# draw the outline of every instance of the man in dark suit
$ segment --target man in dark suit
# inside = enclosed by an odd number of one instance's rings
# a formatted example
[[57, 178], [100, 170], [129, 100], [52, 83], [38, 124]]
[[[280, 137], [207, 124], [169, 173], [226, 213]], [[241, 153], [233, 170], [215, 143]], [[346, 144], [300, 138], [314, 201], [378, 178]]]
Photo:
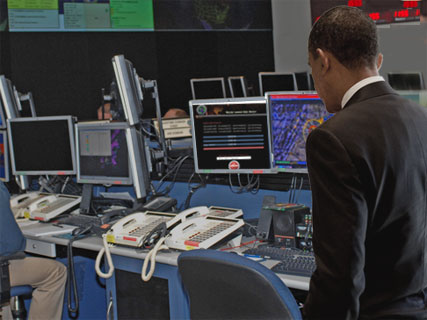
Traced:
[[318, 319], [427, 319], [427, 227], [427, 110], [399, 96], [378, 74], [383, 56], [379, 53], [376, 26], [360, 9], [342, 6], [334, 8], [323, 14], [313, 27], [309, 39], [309, 60], [316, 89], [329, 112], [337, 114], [309, 134], [306, 147], [308, 168], [312, 191], [313, 209], [313, 242], [317, 268], [311, 279], [309, 292], [303, 311], [304, 317]]

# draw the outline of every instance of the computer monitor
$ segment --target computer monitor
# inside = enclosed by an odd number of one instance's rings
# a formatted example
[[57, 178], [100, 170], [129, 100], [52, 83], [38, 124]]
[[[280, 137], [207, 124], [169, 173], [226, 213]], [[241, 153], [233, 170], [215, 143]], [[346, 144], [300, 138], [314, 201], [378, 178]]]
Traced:
[[6, 182], [10, 181], [10, 175], [9, 156], [7, 134], [8, 133], [4, 130], [0, 130], [0, 180]]
[[16, 104], [19, 112], [20, 117], [37, 117], [36, 113], [35, 108], [33, 97], [31, 92], [29, 92], [25, 94], [19, 93], [14, 85], [13, 87]]
[[226, 96], [225, 86], [223, 77], [217, 77], [215, 78], [196, 78], [190, 79], [190, 82], [193, 100], [198, 99], [206, 99], [225, 98]]
[[82, 183], [112, 185], [132, 185], [132, 175], [130, 167], [128, 145], [126, 131], [130, 126], [125, 122], [109, 123], [102, 122], [96, 123], [91, 122], [89, 123], [77, 123], [76, 129], [77, 167], [77, 182]]
[[297, 85], [295, 75], [294, 73], [265, 72], [259, 72], [258, 77], [259, 75], [259, 82], [260, 92], [262, 96], [267, 92], [280, 91], [297, 91]]
[[398, 94], [408, 99], [417, 103], [422, 106], [427, 107], [427, 90], [397, 90]]
[[274, 160], [274, 166], [280, 171], [298, 173], [306, 173], [307, 169], [305, 143], [309, 133], [314, 129], [332, 116], [332, 114], [328, 113], [322, 101], [315, 92], [299, 92], [289, 93], [266, 93], [271, 119], [272, 145]]
[[264, 173], [273, 172], [272, 153], [270, 135], [270, 122], [265, 97], [251, 97], [249, 98], [236, 98], [201, 100], [194, 100], [189, 102], [192, 127], [192, 135], [195, 169], [196, 173]]
[[294, 72], [297, 85], [297, 90], [300, 91], [305, 91], [311, 90], [315, 89], [311, 87], [309, 74], [306, 72]]
[[117, 55], [112, 58], [113, 67], [121, 101], [125, 114], [125, 116], [130, 125], [139, 124], [143, 111], [142, 103], [141, 101], [143, 98], [138, 75], [131, 62], [122, 55]]
[[3, 75], [0, 75], [0, 94], [4, 109], [5, 113], [7, 119], [11, 119], [15, 118], [19, 116], [19, 111], [18, 106], [16, 102], [16, 99], [12, 82]]
[[53, 116], [49, 117], [23, 118], [8, 119], [8, 132], [12, 169], [13, 174], [18, 175], [67, 175], [76, 173], [75, 166], [74, 120], [72, 116]]
[[388, 73], [387, 75], [390, 86], [396, 90], [421, 90], [425, 89], [425, 87], [422, 72], [412, 72], [410, 73]]
[[0, 98], [0, 129], [5, 129], [7, 128], [7, 124], [5, 115], [2, 101]]
[[247, 97], [248, 95], [247, 91], [248, 91], [246, 80], [244, 76], [231, 76], [229, 77], [228, 78], [228, 82], [231, 95], [231, 97], [235, 98], [238, 97]]

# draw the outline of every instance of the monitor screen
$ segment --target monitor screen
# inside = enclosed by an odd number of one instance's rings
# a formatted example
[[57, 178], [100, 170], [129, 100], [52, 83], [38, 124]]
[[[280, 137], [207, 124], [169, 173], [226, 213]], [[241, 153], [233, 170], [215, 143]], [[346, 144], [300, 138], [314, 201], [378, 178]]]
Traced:
[[9, 164], [8, 147], [7, 134], [5, 130], [0, 130], [0, 180], [6, 182], [10, 181], [10, 169]]
[[422, 74], [419, 72], [412, 73], [387, 73], [389, 85], [396, 90], [420, 90], [425, 89]]
[[268, 111], [264, 97], [248, 98], [219, 99], [190, 101], [190, 110], [192, 122], [194, 160], [196, 173], [261, 173], [272, 172], [272, 156], [270, 140], [270, 125]]
[[307, 72], [295, 72], [295, 76], [297, 84], [297, 90], [300, 91], [306, 91], [314, 89], [310, 87], [310, 80], [309, 76]]
[[7, 119], [10, 119], [15, 118], [19, 116], [19, 112], [17, 102], [16, 104], [16, 99], [12, 82], [3, 75], [0, 75], [0, 93], [1, 99], [5, 113]]
[[247, 88], [245, 78], [242, 76], [237, 76], [233, 77], [228, 77], [229, 88], [231, 93], [232, 98], [239, 97], [246, 97], [247, 95]]
[[315, 128], [331, 117], [333, 115], [326, 111], [324, 104], [317, 94], [313, 93], [272, 93], [267, 95], [271, 119], [272, 144], [274, 159], [274, 164], [278, 171], [307, 173], [305, 144], [309, 133]]
[[192, 99], [207, 99], [224, 98], [226, 97], [224, 81], [224, 78], [202, 78], [200, 79], [190, 79], [191, 88], [192, 92]]
[[117, 55], [113, 57], [112, 62], [115, 74], [116, 81], [119, 91], [120, 98], [125, 114], [125, 116], [131, 126], [139, 123], [143, 112], [142, 101], [142, 93], [139, 81], [139, 78], [131, 62], [125, 59], [123, 55]]
[[0, 129], [6, 129], [7, 126], [6, 119], [3, 107], [3, 104], [0, 98]]
[[75, 174], [75, 150], [73, 126], [74, 122], [72, 116], [54, 116], [50, 117], [26, 118], [8, 119], [8, 132], [10, 147], [12, 170], [15, 175], [38, 175], [49, 174], [56, 175]]
[[81, 183], [102, 184], [124, 184], [128, 185], [132, 184], [127, 143], [126, 130], [129, 126], [125, 123], [101, 123], [79, 123], [76, 127], [77, 155], [77, 182]]
[[259, 83], [261, 95], [263, 95], [267, 92], [278, 91], [293, 91], [297, 90], [297, 85], [295, 75], [292, 73], [287, 73], [265, 72], [259, 72]]

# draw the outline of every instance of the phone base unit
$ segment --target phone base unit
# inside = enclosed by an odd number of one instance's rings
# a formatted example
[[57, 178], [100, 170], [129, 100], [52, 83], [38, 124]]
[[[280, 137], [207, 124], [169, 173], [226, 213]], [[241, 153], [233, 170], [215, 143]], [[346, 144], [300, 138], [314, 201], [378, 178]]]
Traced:
[[81, 196], [68, 195], [62, 194], [51, 194], [31, 203], [24, 212], [24, 216], [27, 218], [41, 221], [45, 222], [50, 220], [55, 217], [80, 204], [81, 200]]
[[196, 249], [206, 249], [216, 244], [236, 231], [244, 225], [243, 219], [224, 218], [207, 215], [190, 219], [180, 224], [173, 229], [171, 231], [165, 242], [166, 246], [173, 249], [184, 250], [184, 251]]

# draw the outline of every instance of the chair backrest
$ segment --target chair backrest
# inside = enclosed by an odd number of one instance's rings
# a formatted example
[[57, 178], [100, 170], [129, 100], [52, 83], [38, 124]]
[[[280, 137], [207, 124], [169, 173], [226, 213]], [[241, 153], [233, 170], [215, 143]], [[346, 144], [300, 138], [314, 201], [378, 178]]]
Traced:
[[189, 298], [191, 319], [302, 319], [301, 314], [294, 298], [289, 290], [274, 272], [259, 263], [236, 254], [212, 250], [199, 249], [185, 252], [178, 257], [178, 267], [181, 278]]

